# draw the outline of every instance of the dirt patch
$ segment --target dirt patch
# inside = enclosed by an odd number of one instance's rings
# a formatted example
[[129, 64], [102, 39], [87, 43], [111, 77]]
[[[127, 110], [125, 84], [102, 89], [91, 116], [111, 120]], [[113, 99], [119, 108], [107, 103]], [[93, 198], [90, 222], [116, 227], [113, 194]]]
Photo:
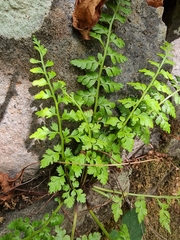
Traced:
[[[141, 193], [153, 195], [176, 195], [180, 188], [180, 174], [178, 168], [180, 164], [178, 160], [173, 160], [164, 154], [156, 153], [151, 153], [148, 157], [148, 159], [159, 159], [159, 161], [154, 161], [147, 163], [138, 164], [138, 165], [134, 167], [130, 180], [131, 184], [131, 188], [130, 191], [136, 193]], [[161, 239], [172, 240], [178, 240], [180, 233], [180, 224], [179, 226], [180, 218], [180, 205], [176, 200], [172, 201], [168, 210], [169, 210], [171, 217], [171, 221], [170, 225], [171, 229], [171, 235], [163, 228], [161, 226], [159, 222], [159, 208], [156, 200], [154, 199], [148, 198], [147, 201], [148, 216], [146, 218], [145, 222], [146, 228], [146, 232], [142, 239], [147, 240], [157, 240]], [[165, 202], [163, 198], [161, 201]]]

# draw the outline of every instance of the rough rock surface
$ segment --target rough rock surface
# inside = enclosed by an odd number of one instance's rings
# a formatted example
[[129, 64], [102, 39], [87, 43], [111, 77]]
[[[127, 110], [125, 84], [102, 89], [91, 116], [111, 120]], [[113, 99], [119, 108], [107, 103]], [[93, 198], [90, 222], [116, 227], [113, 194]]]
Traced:
[[[41, 9], [34, 7], [37, 15], [41, 12], [35, 28], [29, 25], [25, 26], [29, 29], [24, 34], [16, 28], [18, 15], [21, 18], [25, 12], [30, 14], [35, 2], [33, 0], [30, 8], [29, 1], [20, 2], [16, 1], [3, 2], [1, 5], [1, 16], [6, 13], [10, 12], [14, 22], [13, 34], [5, 30], [1, 31], [0, 46], [0, 83], [1, 87], [0, 94], [1, 107], [0, 138], [0, 171], [7, 172], [10, 176], [14, 175], [27, 165], [38, 160], [38, 158], [44, 151], [44, 143], [39, 142], [35, 143], [28, 139], [29, 135], [37, 128], [38, 121], [32, 113], [34, 109], [39, 107], [39, 103], [33, 100], [33, 94], [38, 90], [31, 87], [30, 81], [35, 78], [29, 72], [30, 67], [29, 59], [35, 56], [30, 35], [35, 34], [49, 50], [48, 57], [56, 63], [54, 69], [57, 73], [59, 79], [64, 79], [67, 83], [69, 91], [74, 91], [79, 87], [76, 79], [78, 71], [73, 67], [69, 63], [71, 59], [83, 57], [97, 52], [99, 47], [96, 41], [92, 40], [88, 42], [82, 40], [78, 32], [72, 28], [71, 16], [73, 9], [74, 1], [70, 0], [54, 0], [51, 5], [51, 9], [49, 9], [51, 1], [44, 1], [42, 6], [38, 1], [37, 6]], [[125, 83], [129, 81], [137, 81], [139, 77], [138, 69], [146, 67], [148, 60], [155, 58], [155, 54], [159, 50], [159, 46], [165, 38], [166, 28], [161, 19], [161, 15], [162, 11], [148, 6], [146, 1], [134, 0], [132, 3], [132, 13], [129, 17], [127, 23], [123, 25], [115, 24], [115, 32], [125, 41], [126, 45], [122, 52], [129, 59], [127, 63], [122, 66], [123, 73], [116, 80]], [[34, 21], [33, 14], [29, 21]], [[28, 172], [33, 175], [33, 170]], [[121, 97], [118, 95], [110, 97]], [[9, 28], [7, 24], [6, 28]]]
[[17, 39], [31, 37], [32, 33], [40, 28], [43, 22], [44, 18], [48, 13], [51, 5], [52, 0], [43, 0], [45, 1], [37, 0], [10, 0], [8, 1], [0, 0], [0, 25], [1, 33], [4, 37]]

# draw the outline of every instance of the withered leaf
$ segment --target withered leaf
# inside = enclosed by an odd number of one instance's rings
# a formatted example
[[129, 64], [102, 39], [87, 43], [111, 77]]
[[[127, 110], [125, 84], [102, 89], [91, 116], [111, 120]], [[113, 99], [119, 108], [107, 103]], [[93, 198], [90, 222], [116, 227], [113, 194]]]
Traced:
[[163, 0], [147, 0], [148, 5], [151, 6], [155, 7], [156, 8], [162, 6], [163, 6]]
[[76, 0], [75, 5], [74, 11], [72, 16], [73, 22], [73, 27], [80, 31], [80, 32], [85, 40], [89, 40], [90, 38], [89, 33], [91, 29], [98, 21], [100, 17], [102, 7], [106, 1], [107, 0]]
[[14, 189], [15, 183], [21, 176], [22, 175], [22, 171], [16, 175], [15, 178], [10, 178], [8, 174], [1, 172], [0, 173], [0, 203], [7, 201], [9, 201], [11, 198], [13, 194], [13, 191], [12, 190]]

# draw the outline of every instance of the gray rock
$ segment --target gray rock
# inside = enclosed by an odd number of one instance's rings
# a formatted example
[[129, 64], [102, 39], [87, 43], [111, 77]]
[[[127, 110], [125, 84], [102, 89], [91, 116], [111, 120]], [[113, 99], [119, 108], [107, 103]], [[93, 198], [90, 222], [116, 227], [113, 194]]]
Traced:
[[1, 30], [0, 35], [8, 38], [12, 38], [17, 39], [31, 37], [32, 33], [40, 28], [46, 15], [47, 15], [51, 6], [51, 4], [52, 0], [43, 0], [45, 1], [37, 0], [10, 0], [8, 1], [0, 0], [0, 28]]

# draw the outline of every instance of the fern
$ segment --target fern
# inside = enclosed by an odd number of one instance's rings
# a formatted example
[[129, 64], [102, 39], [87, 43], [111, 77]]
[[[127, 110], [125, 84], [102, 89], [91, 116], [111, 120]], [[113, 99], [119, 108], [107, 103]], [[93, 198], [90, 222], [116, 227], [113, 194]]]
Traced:
[[[161, 47], [164, 52], [165, 53], [157, 54], [162, 58], [161, 62], [149, 61], [151, 65], [155, 66], [157, 69], [156, 73], [148, 69], [143, 69], [139, 71], [149, 78], [150, 78], [150, 83], [147, 84], [138, 82], [133, 82], [127, 83], [142, 94], [140, 98], [130, 97], [119, 100], [120, 105], [119, 107], [120, 113], [125, 119], [121, 117], [117, 120], [117, 118], [112, 118], [106, 122], [107, 124], [112, 126], [117, 129], [117, 135], [121, 142], [121, 146], [130, 152], [133, 148], [134, 144], [134, 139], [137, 135], [145, 144], [148, 144], [150, 139], [150, 134], [151, 130], [156, 126], [154, 125], [159, 125], [161, 129], [169, 133], [170, 133], [170, 127], [169, 118], [170, 116], [174, 118], [176, 117], [176, 110], [174, 105], [171, 99], [174, 98], [175, 104], [178, 104], [180, 99], [177, 94], [180, 90], [180, 87], [175, 80], [171, 73], [163, 69], [164, 65], [167, 64], [173, 65], [173, 63], [170, 59], [172, 55], [171, 54], [172, 47], [169, 43], [165, 42], [163, 46]], [[157, 79], [161, 76], [165, 77], [164, 78], [164, 82]], [[115, 120], [116, 124], [112, 124]], [[174, 92], [172, 89], [173, 86]]]

